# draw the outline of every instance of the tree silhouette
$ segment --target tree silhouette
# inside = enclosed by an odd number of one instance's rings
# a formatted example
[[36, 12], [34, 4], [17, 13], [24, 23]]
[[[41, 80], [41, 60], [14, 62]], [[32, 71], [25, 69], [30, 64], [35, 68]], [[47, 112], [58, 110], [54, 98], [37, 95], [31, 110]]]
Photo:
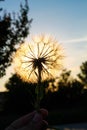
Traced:
[[81, 72], [78, 74], [78, 76], [81, 81], [86, 88], [87, 86], [87, 61], [85, 61], [85, 63], [84, 61], [80, 67]]
[[[0, 7], [0, 11], [4, 10], [2, 9], [4, 8]], [[3, 1], [5, 0], [0, 0], [0, 2]]]
[[68, 87], [68, 83], [70, 82], [71, 75], [71, 71], [66, 69], [64, 69], [60, 75], [58, 85], [59, 83], [58, 87], [59, 85], [59, 88], [66, 87]]
[[[83, 95], [83, 85], [79, 80], [71, 78], [71, 71], [67, 70], [63, 70], [63, 71], [59, 77], [60, 77], [58, 82], [55, 85], [55, 81], [56, 79], [47, 80], [41, 83], [41, 85], [44, 90], [43, 89], [44, 93], [43, 98], [41, 101], [41, 107], [47, 108], [49, 110], [55, 109], [63, 107], [67, 107], [78, 106], [81, 101], [83, 101], [82, 97]], [[36, 99], [35, 89], [37, 84], [33, 83], [29, 83], [22, 81], [15, 73], [9, 80], [6, 84], [6, 87], [8, 91], [8, 94], [6, 98], [7, 99], [7, 103], [5, 104], [5, 108], [9, 111], [24, 112], [30, 111], [30, 110], [34, 108], [34, 106]], [[49, 88], [49, 84], [50, 82], [53, 88], [52, 90], [55, 90], [55, 87], [58, 87], [58, 90], [54, 91], [50, 91], [48, 88]], [[44, 91], [47, 90], [48, 89], [48, 91]], [[21, 111], [20, 110], [21, 108]]]
[[[22, 81], [16, 74], [12, 75], [11, 79], [10, 77], [5, 86], [8, 91], [8, 94], [6, 96], [6, 100], [7, 100], [5, 104], [5, 107], [4, 107], [6, 111], [11, 112], [11, 111], [20, 112], [25, 112], [29, 111], [28, 112], [35, 107], [36, 97], [35, 89], [37, 85], [36, 83], [28, 83], [23, 81]], [[46, 106], [47, 100], [46, 102], [47, 98], [47, 94], [45, 90], [48, 87], [49, 83], [49, 82], [53, 82], [53, 80], [45, 80], [45, 81], [41, 83], [41, 87], [43, 88], [42, 94], [41, 92], [43, 99], [41, 101], [41, 106], [44, 107]]]
[[71, 71], [69, 70], [64, 69], [60, 75], [59, 77], [58, 86], [58, 91], [53, 93], [54, 94], [50, 94], [52, 98], [51, 99], [51, 104], [52, 106], [52, 101], [53, 99], [54, 108], [61, 106], [59, 107], [65, 107], [74, 106], [76, 104], [77, 106], [79, 101], [80, 101], [79, 99], [81, 98], [83, 91], [83, 86], [79, 80], [72, 78], [71, 73]]
[[12, 57], [13, 52], [16, 51], [17, 48], [19, 44], [23, 43], [24, 39], [26, 38], [29, 33], [30, 26], [32, 21], [32, 19], [29, 20], [28, 17], [29, 8], [28, 5], [27, 0], [25, 0], [25, 4], [24, 7], [21, 3], [20, 8], [20, 10], [19, 15], [16, 15], [15, 12], [12, 16], [10, 13], [5, 12], [3, 16], [1, 14], [0, 25], [0, 77], [4, 76], [6, 73], [6, 68], [11, 65]]
[[5, 110], [9, 111], [20, 112], [24, 112], [28, 111], [28, 112], [32, 110], [34, 108], [35, 96], [35, 87], [36, 85], [31, 83], [23, 82], [15, 73], [9, 80], [6, 84], [5, 87], [6, 87], [8, 91], [8, 95], [6, 97], [7, 101], [5, 105]]

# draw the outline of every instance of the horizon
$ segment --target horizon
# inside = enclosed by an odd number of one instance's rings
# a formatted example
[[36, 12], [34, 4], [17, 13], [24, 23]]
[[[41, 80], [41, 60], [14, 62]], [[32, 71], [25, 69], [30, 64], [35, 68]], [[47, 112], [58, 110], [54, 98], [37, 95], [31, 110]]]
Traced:
[[[65, 53], [66, 56], [64, 65], [66, 69], [71, 70], [73, 75], [76, 76], [80, 69], [79, 68], [83, 62], [87, 61], [87, 19], [87, 1], [85, 0], [50, 0], [43, 0], [45, 1], [37, 0], [38, 1], [32, 0], [30, 0], [28, 1], [30, 10], [29, 13], [29, 18], [33, 18], [33, 22], [32, 22], [30, 30], [30, 34], [27, 38], [27, 40], [29, 40], [30, 35], [37, 34], [45, 33], [50, 34], [56, 38], [59, 43], [61, 43], [64, 49]], [[16, 0], [14, 1], [8, 0], [4, 2], [0, 2], [0, 7], [2, 7], [8, 11], [12, 12], [14, 11], [18, 12], [19, 10], [20, 2], [23, 2], [24, 4], [24, 0]], [[10, 68], [7, 71], [8, 75], [0, 79], [1, 84], [0, 91], [4, 91], [4, 88], [3, 88], [5, 81], [7, 81], [8, 78], [10, 74], [9, 71], [12, 73], [14, 69]]]

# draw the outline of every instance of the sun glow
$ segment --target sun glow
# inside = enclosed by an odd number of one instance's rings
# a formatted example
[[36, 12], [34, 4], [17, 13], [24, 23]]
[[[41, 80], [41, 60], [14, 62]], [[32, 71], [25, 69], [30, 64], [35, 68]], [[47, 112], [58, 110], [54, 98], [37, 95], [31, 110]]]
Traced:
[[62, 66], [62, 58], [64, 57], [62, 49], [60, 45], [55, 39], [50, 36], [44, 35], [38, 35], [34, 37], [33, 36], [29, 43], [25, 43], [21, 45], [14, 56], [13, 61], [14, 61], [15, 69], [16, 73], [25, 81], [30, 82], [37, 82], [38, 78], [38, 74], [40, 70], [41, 73], [41, 80], [45, 80], [52, 77], [57, 76], [58, 72]]

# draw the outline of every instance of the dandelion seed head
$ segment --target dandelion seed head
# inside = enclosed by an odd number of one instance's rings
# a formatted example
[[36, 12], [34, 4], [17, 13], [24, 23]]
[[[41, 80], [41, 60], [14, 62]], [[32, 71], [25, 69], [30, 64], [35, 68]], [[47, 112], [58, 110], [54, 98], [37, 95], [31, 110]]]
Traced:
[[63, 57], [64, 57], [62, 48], [60, 44], [52, 37], [47, 35], [39, 35], [35, 36], [33, 36], [30, 42], [22, 44], [15, 54], [13, 58], [14, 63], [14, 67], [16, 72], [20, 77], [21, 78], [25, 81], [30, 82], [37, 82], [38, 76], [38, 69], [40, 70], [41, 74], [41, 79], [44, 80], [54, 77], [58, 74], [58, 72], [62, 67], [62, 61]]

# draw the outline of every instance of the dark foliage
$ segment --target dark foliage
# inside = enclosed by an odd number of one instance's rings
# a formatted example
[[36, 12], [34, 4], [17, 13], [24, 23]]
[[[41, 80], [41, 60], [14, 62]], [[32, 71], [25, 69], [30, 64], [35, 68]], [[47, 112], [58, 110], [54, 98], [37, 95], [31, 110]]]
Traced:
[[[76, 106], [79, 107], [80, 103], [82, 103], [84, 100], [83, 96], [84, 94], [84, 87], [82, 83], [76, 79], [71, 79], [70, 76], [71, 78], [70, 73], [70, 71], [64, 70], [63, 70], [62, 74], [60, 76], [58, 84], [58, 91], [51, 92], [50, 89], [48, 92], [45, 96], [42, 101], [42, 106], [44, 106], [49, 110], [53, 110], [61, 108], [71, 108]], [[55, 81], [56, 80], [52, 81], [55, 82]]]
[[29, 8], [28, 5], [27, 0], [25, 0], [25, 4], [24, 7], [21, 3], [20, 7], [20, 11], [19, 15], [16, 15], [15, 12], [13, 16], [9, 13], [5, 12], [3, 16], [1, 17], [0, 22], [0, 76], [1, 78], [4, 74], [5, 76], [6, 70], [6, 69], [10, 64], [11, 66], [12, 59], [12, 55], [14, 51], [15, 53], [17, 46], [17, 45], [21, 44], [27, 36], [29, 33], [30, 26], [32, 21], [32, 19], [29, 20], [28, 17]]
[[[84, 97], [85, 92], [83, 84], [79, 81], [75, 79], [70, 80], [70, 71], [64, 70], [60, 76], [60, 78], [58, 84], [58, 91], [51, 92], [50, 89], [46, 94], [45, 89], [45, 88], [47, 89], [49, 82], [51, 82], [53, 86], [54, 89], [55, 85], [54, 86], [55, 79], [51, 79], [53, 80], [43, 82], [41, 85], [43, 87], [44, 95], [42, 100], [41, 101], [41, 107], [47, 108], [49, 110], [57, 109], [62, 108], [67, 108], [76, 106], [79, 107], [79, 105], [83, 103], [84, 100], [86, 101], [87, 98], [84, 99], [85, 96]], [[35, 92], [36, 84], [32, 84], [24, 82], [23, 82], [16, 74], [11, 77], [6, 85], [7, 90], [9, 90], [7, 100], [8, 98], [8, 100], [5, 106], [7, 107], [5, 108], [6, 110], [8, 106], [8, 111], [16, 111], [21, 112], [32, 111], [30, 110], [34, 109], [34, 105], [36, 100], [36, 96]]]
[[[2, 9], [4, 8], [0, 7], [0, 11], [4, 10]], [[0, 2], [3, 1], [5, 0], [0, 0]]]
[[[12, 112], [12, 111], [22, 113], [28, 112], [34, 109], [35, 109], [35, 105], [36, 99], [35, 89], [37, 84], [35, 83], [31, 83], [23, 82], [15, 73], [9, 80], [6, 84], [6, 86], [5, 86], [8, 91], [8, 96], [7, 94], [5, 98], [7, 99], [7, 100], [4, 107], [5, 111]], [[42, 96], [43, 94], [45, 98], [46, 95], [45, 92], [45, 88], [48, 86], [49, 82], [50, 81], [45, 81], [41, 83], [41, 85], [43, 89]]]
[[9, 91], [7, 97], [6, 96], [7, 100], [5, 104], [4, 109], [8, 112], [24, 113], [28, 112], [34, 109], [34, 103], [36, 98], [35, 97], [35, 88], [36, 84], [31, 84], [24, 82], [18, 77], [17, 76], [15, 73], [9, 80], [9, 81], [6, 85], [7, 90]]
[[81, 72], [78, 74], [78, 76], [81, 81], [86, 88], [87, 84], [87, 61], [85, 61], [85, 63], [84, 61], [80, 67]]

